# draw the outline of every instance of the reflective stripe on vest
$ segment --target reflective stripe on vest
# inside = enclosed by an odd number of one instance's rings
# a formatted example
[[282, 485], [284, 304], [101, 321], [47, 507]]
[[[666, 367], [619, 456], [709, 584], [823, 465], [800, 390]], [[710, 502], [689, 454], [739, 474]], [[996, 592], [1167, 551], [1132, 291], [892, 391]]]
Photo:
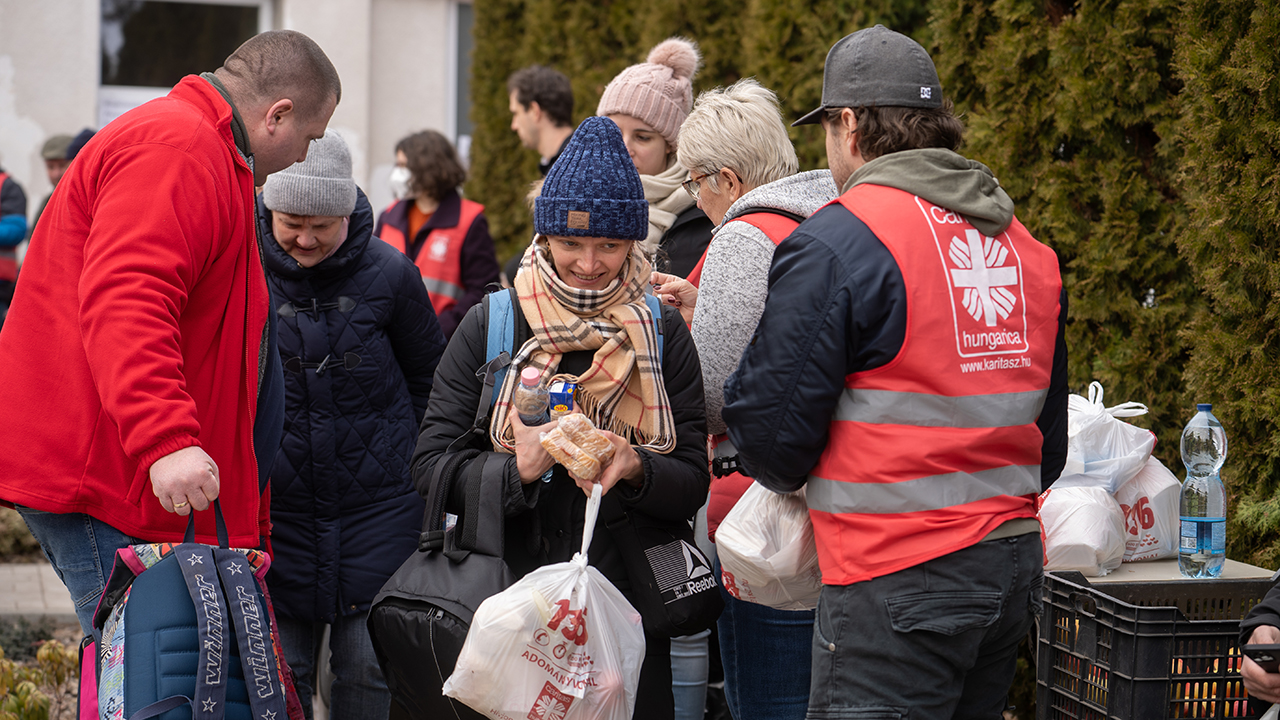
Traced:
[[1040, 465], [1008, 466], [968, 473], [959, 472], [923, 477], [900, 482], [875, 484], [863, 483], [855, 484], [811, 476], [806, 487], [806, 497], [809, 508], [823, 512], [881, 514], [919, 512], [953, 507], [1004, 496], [1034, 495], [1040, 492]]
[[[455, 301], [463, 296], [464, 289], [462, 286], [434, 278], [423, 276], [423, 282], [430, 295], [439, 295], [454, 299]], [[433, 298], [433, 307], [438, 306]]]
[[931, 427], [988, 428], [1035, 423], [1047, 397], [1047, 389], [1013, 393], [951, 397], [919, 393], [869, 389], [846, 389], [837, 405], [834, 418], [839, 421]]
[[869, 228], [893, 256], [900, 271], [907, 301], [906, 325], [900, 354], [883, 366], [849, 375], [831, 421], [827, 446], [809, 478], [806, 495], [813, 519], [824, 583], [847, 584], [885, 575], [972, 545], [1008, 519], [1035, 517], [1034, 499], [1040, 490], [1040, 460], [1043, 438], [1035, 424], [1046, 400], [1056, 338], [1061, 284], [1055, 256], [1016, 221], [997, 238], [986, 238], [961, 216], [897, 189], [863, 184], [854, 187], [837, 200]]

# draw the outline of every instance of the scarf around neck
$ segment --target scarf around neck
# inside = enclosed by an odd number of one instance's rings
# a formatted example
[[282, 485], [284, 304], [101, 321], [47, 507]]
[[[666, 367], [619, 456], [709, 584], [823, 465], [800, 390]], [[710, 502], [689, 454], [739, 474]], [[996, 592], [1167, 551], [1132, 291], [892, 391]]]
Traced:
[[[584, 290], [568, 285], [558, 277], [543, 239], [538, 236], [525, 253], [514, 283], [521, 309], [533, 335], [516, 353], [499, 391], [489, 433], [495, 449], [514, 453], [514, 435], [509, 422], [513, 396], [521, 370], [529, 366], [538, 369], [545, 384], [562, 379], [578, 383], [577, 401], [581, 410], [596, 426], [618, 434], [634, 444], [665, 455], [675, 447], [674, 421], [662, 374], [655, 325], [661, 318], [654, 318], [643, 296], [652, 268], [635, 243], [617, 278], [603, 290]], [[556, 373], [564, 353], [591, 349], [595, 352], [590, 367], [580, 376]]]
[[688, 177], [688, 172], [677, 162], [673, 162], [668, 168], [658, 175], [640, 175], [646, 200], [649, 204], [649, 232], [644, 244], [645, 251], [651, 256], [657, 251], [662, 237], [674, 222], [678, 215], [696, 203], [693, 197], [683, 189], [682, 184]]

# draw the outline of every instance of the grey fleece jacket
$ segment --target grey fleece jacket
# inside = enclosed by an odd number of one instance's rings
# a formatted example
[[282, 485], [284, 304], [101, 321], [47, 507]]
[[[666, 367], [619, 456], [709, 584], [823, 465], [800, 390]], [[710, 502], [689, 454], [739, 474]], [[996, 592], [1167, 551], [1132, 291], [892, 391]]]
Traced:
[[941, 207], [959, 212], [976, 228], [987, 236], [998, 236], [1008, 228], [1014, 215], [1014, 204], [990, 169], [982, 164], [945, 149], [919, 149], [892, 153], [869, 161], [850, 176], [841, 191], [846, 192], [856, 185], [865, 183], [891, 187], [912, 193]]
[[751, 190], [731, 206], [709, 245], [692, 324], [692, 332], [702, 366], [705, 393], [708, 431], [713, 434], [724, 433], [726, 428], [721, 416], [724, 380], [735, 370], [763, 312], [768, 289], [768, 275], [776, 244], [759, 229], [744, 222], [732, 221], [753, 208], [766, 207], [789, 211], [806, 218], [836, 197], [837, 191], [829, 170], [815, 170], [790, 176]]

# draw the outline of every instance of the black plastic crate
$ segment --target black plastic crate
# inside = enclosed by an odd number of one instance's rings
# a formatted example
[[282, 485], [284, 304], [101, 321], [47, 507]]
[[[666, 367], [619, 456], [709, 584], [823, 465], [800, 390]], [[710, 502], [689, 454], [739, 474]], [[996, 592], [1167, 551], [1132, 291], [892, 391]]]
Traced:
[[1239, 674], [1241, 659], [1238, 643], [1239, 621], [1272, 587], [1269, 579], [1229, 579], [1110, 583], [1094, 587], [1078, 572], [1046, 572], [1037, 662], [1037, 707], [1040, 720], [1138, 720], [1176, 718], [1258, 718], [1267, 707], [1263, 702], [1250, 706]]

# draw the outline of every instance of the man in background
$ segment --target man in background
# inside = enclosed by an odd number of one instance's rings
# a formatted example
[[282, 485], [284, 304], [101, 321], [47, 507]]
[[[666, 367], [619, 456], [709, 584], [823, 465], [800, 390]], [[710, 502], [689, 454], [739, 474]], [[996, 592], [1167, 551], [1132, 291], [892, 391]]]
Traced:
[[45, 163], [47, 177], [52, 187], [50, 191], [42, 201], [33, 218], [27, 235], [28, 239], [33, 235], [39, 219], [52, 196], [53, 191], [78, 153], [93, 136], [95, 132], [87, 128], [74, 136], [62, 134], [51, 136], [43, 145], [41, 153]]
[[[72, 596], [83, 631], [93, 635], [92, 614], [119, 548], [138, 542], [181, 542], [191, 513], [219, 500], [233, 547], [263, 546], [269, 528], [267, 478], [283, 429], [283, 383], [257, 235], [254, 191], [269, 175], [304, 159], [311, 141], [322, 136], [342, 92], [336, 69], [315, 42], [295, 31], [271, 31], [248, 39], [217, 71], [184, 78], [168, 95], [132, 110], [96, 133], [64, 174], [35, 234], [0, 344], [0, 447], [22, 450], [0, 454], [0, 498], [17, 507]], [[200, 513], [195, 522], [197, 542], [215, 542], [214, 513]]]

